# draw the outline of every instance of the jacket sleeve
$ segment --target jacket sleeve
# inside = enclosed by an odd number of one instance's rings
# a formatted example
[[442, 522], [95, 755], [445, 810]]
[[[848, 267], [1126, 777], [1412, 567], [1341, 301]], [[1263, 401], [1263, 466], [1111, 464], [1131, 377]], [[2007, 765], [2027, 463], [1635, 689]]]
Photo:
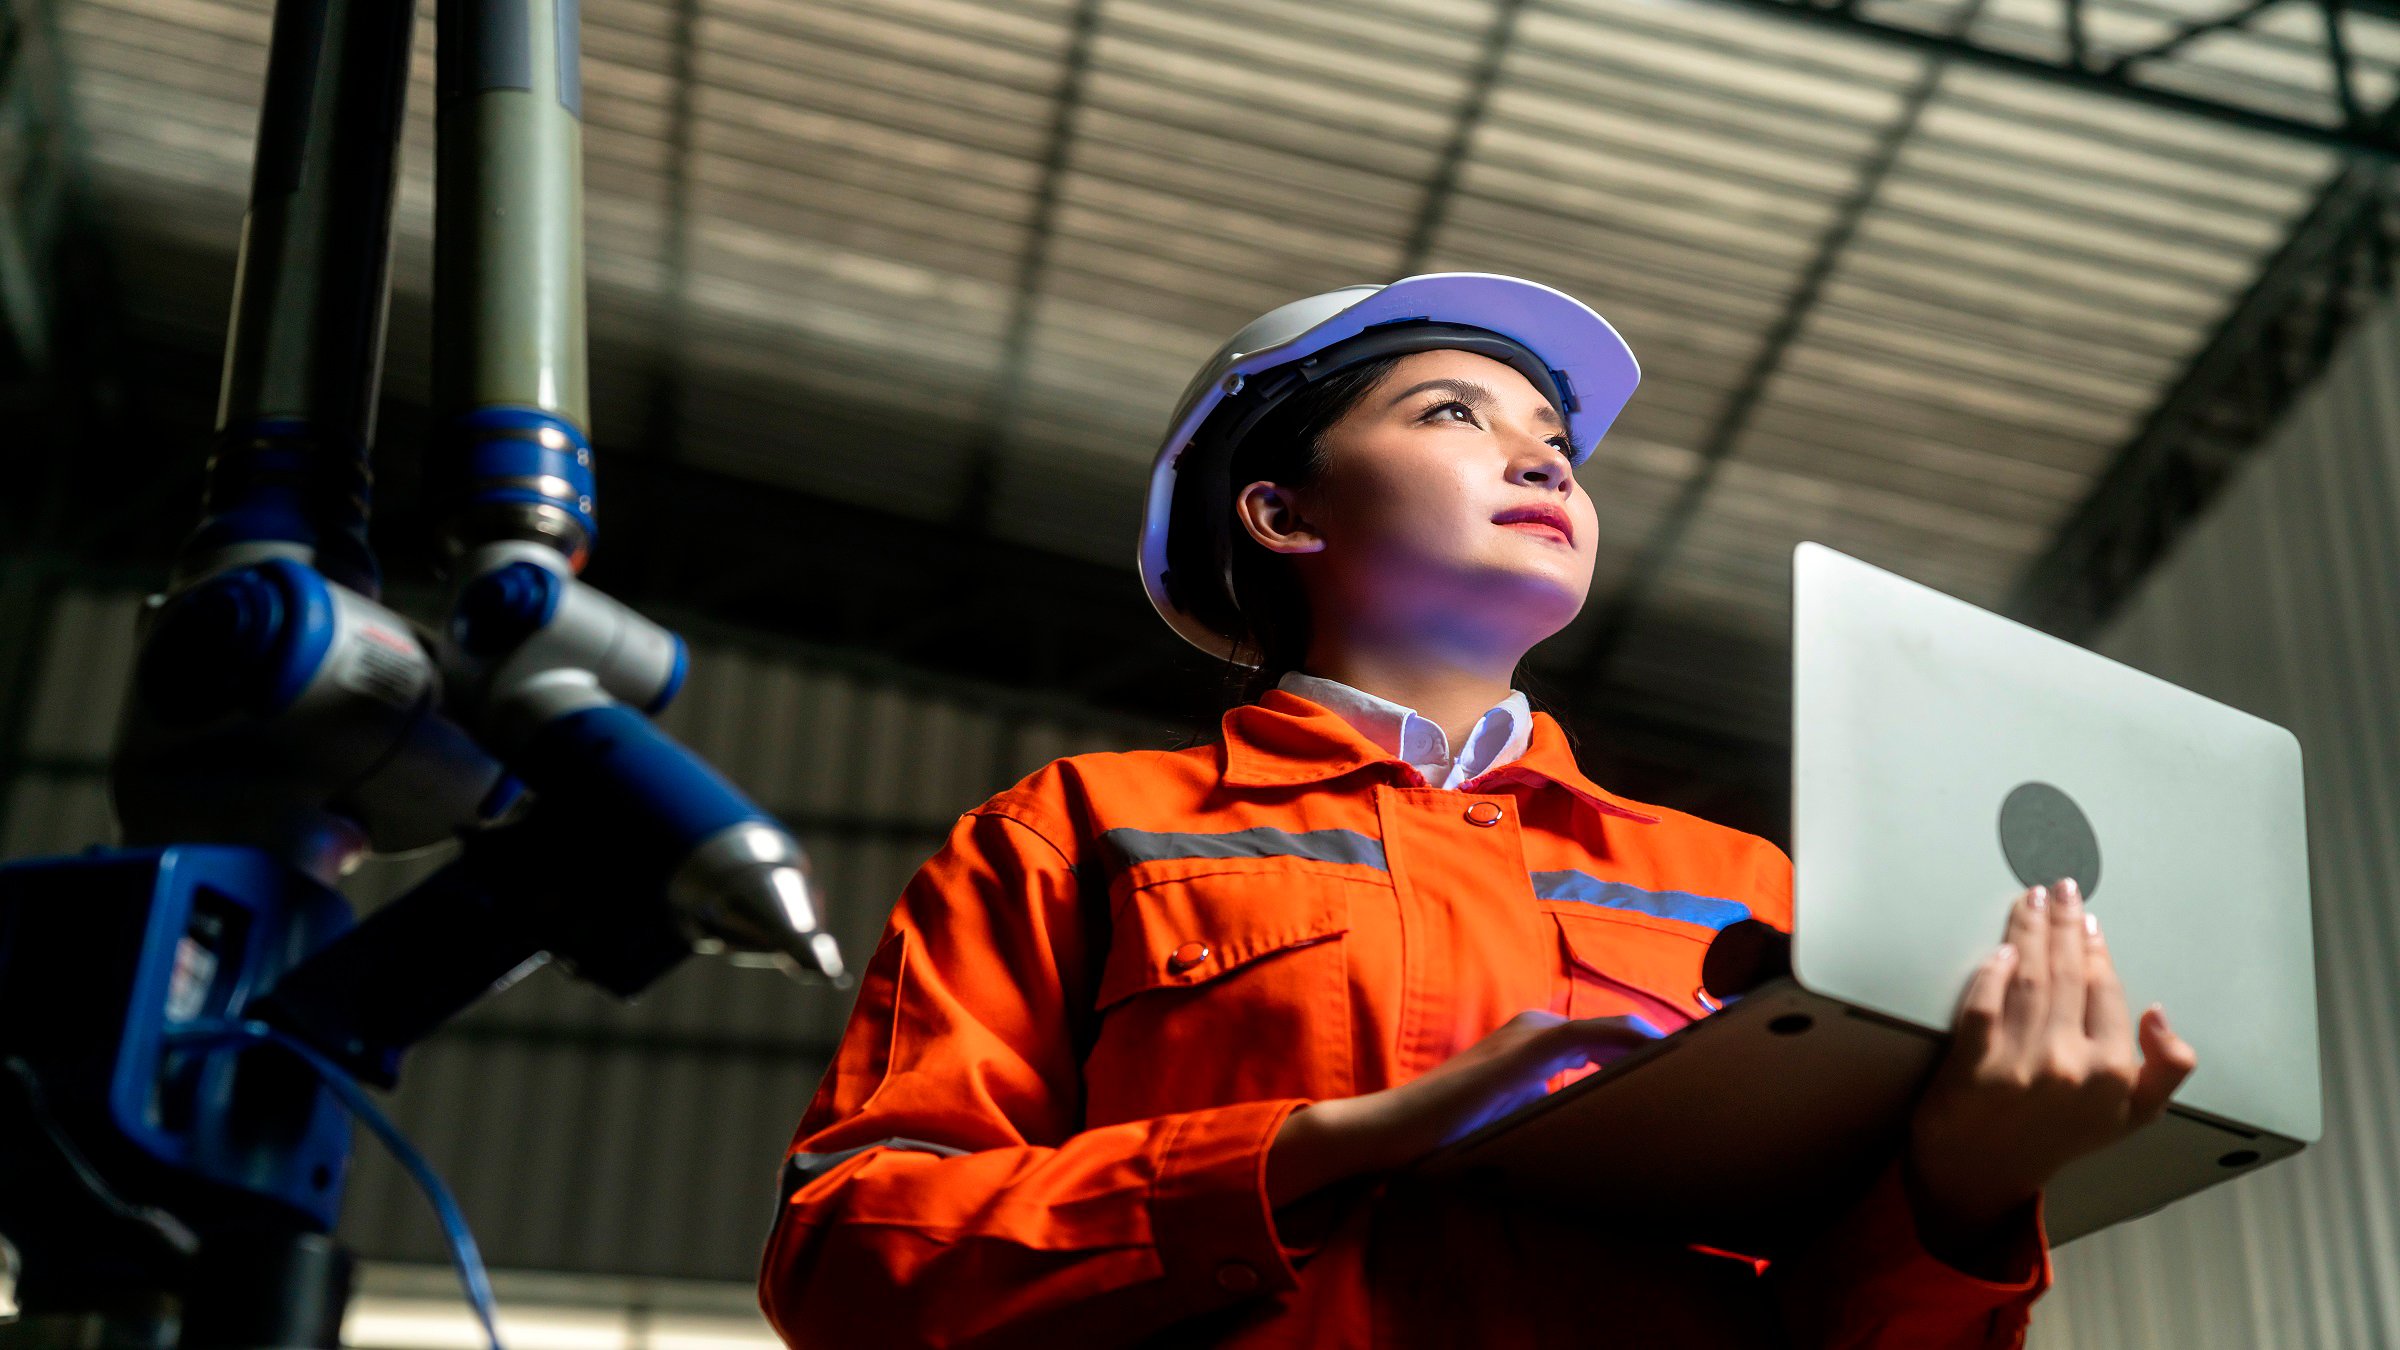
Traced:
[[833, 1062], [801, 1121], [783, 1172], [782, 1202], [762, 1260], [760, 1299], [767, 1318], [791, 1346], [1106, 1346], [1133, 1342], [1172, 1323], [1293, 1289], [1295, 1251], [1280, 1244], [1264, 1188], [1264, 1157], [1282, 1122], [1303, 1100], [1256, 1101], [1083, 1129], [1079, 1062], [1091, 1020], [1091, 985], [1107, 927], [1088, 918], [1071, 860], [1051, 840], [1070, 837], [1030, 803], [1008, 806], [1006, 794], [968, 814], [905, 888], [871, 960]]
[[2015, 1228], [2005, 1236], [2005, 1280], [1987, 1280], [1953, 1267], [1928, 1252], [1920, 1241], [1898, 1163], [1887, 1166], [1866, 1194], [1802, 1253], [1769, 1267], [1794, 1345], [1839, 1350], [2012, 1350], [2024, 1345], [2032, 1304], [2050, 1284], [2051, 1271], [2038, 1200], [2013, 1221]]
[[[1987, 1280], [1950, 1265], [1928, 1251], [1921, 1241], [1900, 1165], [1895, 1160], [1848, 1211], [1834, 1219], [1806, 1249], [1767, 1268], [1795, 1346], [1843, 1350], [2014, 1350], [2025, 1342], [2032, 1304], [2049, 1286], [2052, 1276], [2039, 1201], [2013, 1220], [2015, 1227], [2003, 1237], [2004, 1281]], [[1753, 874], [1754, 913], [1788, 930], [1792, 911], [1792, 863], [1779, 847], [1760, 839]]]

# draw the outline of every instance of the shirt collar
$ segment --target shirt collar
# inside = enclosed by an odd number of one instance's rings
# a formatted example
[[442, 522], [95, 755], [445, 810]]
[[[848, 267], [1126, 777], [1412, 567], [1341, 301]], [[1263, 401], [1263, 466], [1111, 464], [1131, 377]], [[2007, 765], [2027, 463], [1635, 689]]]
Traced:
[[1528, 743], [1531, 711], [1523, 692], [1514, 690], [1477, 720], [1460, 745], [1452, 746], [1442, 728], [1410, 707], [1337, 680], [1292, 670], [1280, 679], [1277, 686], [1336, 712], [1387, 753], [1412, 765], [1435, 787], [1450, 787], [1518, 758]]
[[[1275, 687], [1253, 702], [1227, 710], [1220, 722], [1225, 753], [1224, 782], [1235, 787], [1288, 786], [1329, 780], [1374, 764], [1402, 762], [1335, 711], [1290, 691]], [[1547, 712], [1533, 711], [1524, 754], [1486, 774], [1486, 780], [1506, 775], [1529, 777], [1558, 784], [1603, 813], [1652, 824], [1660, 817], [1599, 787], [1581, 772], [1557, 722]]]

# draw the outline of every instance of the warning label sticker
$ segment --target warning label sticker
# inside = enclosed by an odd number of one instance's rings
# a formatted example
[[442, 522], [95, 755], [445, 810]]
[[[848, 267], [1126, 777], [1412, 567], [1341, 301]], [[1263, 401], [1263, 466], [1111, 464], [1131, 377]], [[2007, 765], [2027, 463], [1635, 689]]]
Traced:
[[342, 687], [399, 709], [413, 707], [424, 694], [431, 674], [417, 646], [403, 637], [370, 625], [359, 629], [359, 640], [346, 644], [345, 660], [336, 677]]

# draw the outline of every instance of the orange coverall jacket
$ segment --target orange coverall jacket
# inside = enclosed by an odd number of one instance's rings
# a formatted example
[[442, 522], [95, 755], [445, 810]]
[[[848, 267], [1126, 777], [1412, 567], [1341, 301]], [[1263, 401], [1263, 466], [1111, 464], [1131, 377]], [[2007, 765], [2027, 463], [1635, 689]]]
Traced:
[[[1221, 745], [1061, 758], [968, 813], [906, 888], [869, 963], [836, 1057], [799, 1124], [761, 1274], [762, 1309], [793, 1346], [973, 1346], [1674, 1346], [2015, 1347], [2051, 1274], [2037, 1209], [2013, 1238], [2014, 1284], [1970, 1277], [1921, 1248], [1895, 1168], [1803, 1255], [1768, 1264], [1692, 1249], [1595, 1221], [1463, 1198], [1404, 1176], [1362, 1178], [1273, 1212], [1264, 1197], [1264, 1159], [1281, 1122], [1295, 1108], [1409, 1082], [1528, 1007], [1579, 1017], [1637, 1012], [1667, 1030], [1706, 1014], [1697, 995], [1706, 940], [1744, 914], [1789, 927], [1791, 863], [1769, 840], [1604, 792], [1580, 772], [1555, 720], [1537, 712], [1527, 752], [1455, 790], [1435, 789], [1332, 712], [1285, 690], [1226, 713]], [[1619, 1167], [1643, 1166], [1640, 1139], [1593, 1139]]]

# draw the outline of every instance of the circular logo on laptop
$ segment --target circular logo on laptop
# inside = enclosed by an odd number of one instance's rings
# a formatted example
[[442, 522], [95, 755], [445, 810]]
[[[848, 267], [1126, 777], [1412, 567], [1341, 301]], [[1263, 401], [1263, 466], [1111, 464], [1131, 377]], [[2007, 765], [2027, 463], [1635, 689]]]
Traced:
[[2096, 836], [2083, 812], [2065, 792], [2047, 783], [2035, 781], [2019, 785], [2006, 796], [1999, 814], [1999, 835], [2004, 854], [2018, 881], [2025, 886], [2053, 883], [2065, 877], [2074, 877], [2087, 901], [2096, 893], [2100, 880], [2101, 857]]

